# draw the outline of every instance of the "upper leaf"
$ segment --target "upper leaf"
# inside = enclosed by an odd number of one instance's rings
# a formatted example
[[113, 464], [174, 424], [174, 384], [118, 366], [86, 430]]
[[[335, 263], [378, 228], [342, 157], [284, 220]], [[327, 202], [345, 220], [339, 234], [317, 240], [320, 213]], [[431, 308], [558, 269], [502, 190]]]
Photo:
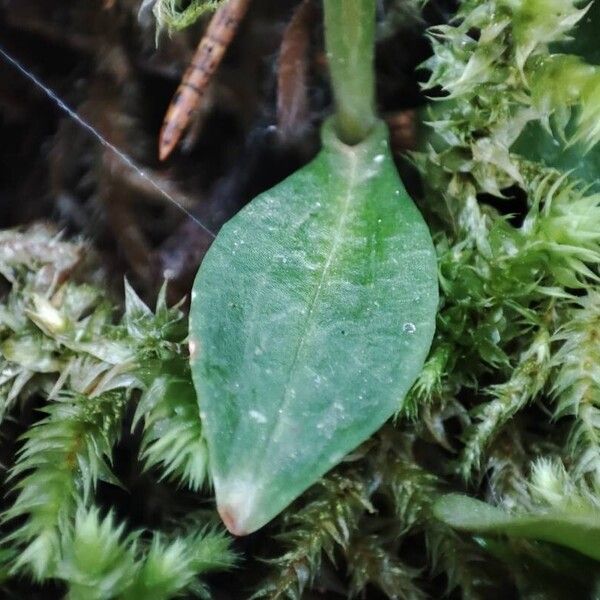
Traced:
[[438, 298], [435, 255], [428, 228], [402, 185], [389, 154], [386, 128], [380, 123], [364, 142], [349, 147], [338, 140], [330, 123], [324, 127], [322, 151], [314, 161], [271, 190], [258, 197], [224, 227], [205, 258], [194, 285], [190, 323], [192, 368], [206, 430], [210, 466], [220, 513], [231, 532], [244, 535], [261, 527], [392, 416], [421, 369], [433, 336]]

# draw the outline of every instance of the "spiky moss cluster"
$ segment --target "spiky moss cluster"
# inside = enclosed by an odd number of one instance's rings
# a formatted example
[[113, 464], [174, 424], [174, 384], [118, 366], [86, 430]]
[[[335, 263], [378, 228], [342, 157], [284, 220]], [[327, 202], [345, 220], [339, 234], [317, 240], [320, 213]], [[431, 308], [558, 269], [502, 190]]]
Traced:
[[[589, 76], [569, 85], [573, 72], [559, 66], [581, 60], [575, 56], [550, 54], [549, 45], [562, 39], [586, 12], [570, 3], [538, 3], [526, 0], [514, 2], [463, 3], [456, 26], [438, 27], [432, 32], [435, 54], [425, 65], [433, 71], [427, 87], [440, 86], [450, 96], [434, 108], [431, 125], [436, 135], [426, 152], [415, 156], [416, 163], [434, 184], [427, 189], [426, 205], [443, 222], [438, 243], [444, 304], [440, 313], [437, 345], [449, 359], [440, 367], [435, 390], [421, 380], [414, 391], [423, 405], [469, 390], [480, 399], [482, 382], [487, 383], [488, 402], [477, 403], [474, 422], [466, 428], [459, 468], [465, 477], [486, 472], [486, 449], [517, 413], [535, 398], [557, 399], [556, 417], [566, 414], [563, 405], [567, 404], [578, 429], [584, 404], [581, 395], [569, 403], [564, 397], [575, 384], [567, 367], [575, 343], [582, 354], [593, 352], [594, 340], [574, 328], [582, 311], [593, 313], [587, 317], [591, 332], [597, 307], [597, 267], [600, 257], [600, 195], [589, 193], [584, 184], [510, 150], [528, 120], [535, 119], [547, 125], [553, 119], [558, 119], [559, 133], [565, 133], [574, 104], [579, 106], [570, 143], [584, 138], [592, 145], [597, 139], [592, 129], [580, 120], [581, 115], [600, 111], [595, 66], [586, 66]], [[482, 201], [488, 193], [500, 199], [509, 187], [518, 187], [527, 198], [528, 210], [520, 227]], [[580, 442], [568, 445], [576, 462], [587, 450], [582, 447], [584, 436], [576, 436]], [[593, 378], [594, 362], [587, 359], [588, 376], [581, 381]], [[554, 76], [548, 81], [548, 65], [554, 65]], [[439, 361], [437, 349], [429, 361]], [[561, 450], [563, 441], [558, 437], [554, 441]], [[568, 87], [569, 94], [556, 92]]]
[[[448, 486], [442, 479], [421, 465], [417, 457], [417, 447], [420, 442], [417, 436], [388, 425], [362, 447], [343, 465], [313, 488], [300, 502], [301, 506], [287, 512], [283, 517], [280, 538], [289, 550], [273, 561], [272, 576], [266, 580], [254, 597], [276, 599], [300, 598], [314, 584], [347, 597], [358, 597], [375, 587], [387, 597], [417, 600], [460, 587], [466, 597], [486, 597], [496, 584], [493, 573], [480, 548], [470, 540], [462, 538], [449, 527], [433, 518], [432, 505]], [[343, 564], [348, 574], [346, 583], [335, 577], [332, 584], [332, 564], [340, 574]], [[440, 583], [431, 582], [442, 574]]]
[[195, 23], [199, 18], [208, 13], [217, 9], [225, 0], [192, 0], [188, 2], [184, 0], [144, 0], [141, 5], [140, 12], [144, 12], [151, 9], [156, 19], [158, 32], [164, 29], [171, 31], [175, 31], [184, 29]]
[[175, 527], [167, 533], [130, 531], [111, 514], [101, 515], [93, 500], [98, 481], [119, 484], [111, 469], [112, 452], [121, 435], [126, 408], [139, 397], [134, 424], [142, 423], [141, 464], [196, 491], [204, 482], [206, 452], [183, 344], [187, 325], [179, 308], [168, 308], [162, 293], [153, 313], [126, 284], [124, 316], [117, 320], [115, 307], [97, 285], [77, 282], [78, 265], [89, 250], [82, 244], [64, 242], [48, 228], [39, 227], [26, 231], [6, 231], [0, 235], [0, 269], [9, 285], [0, 307], [0, 412], [5, 420], [16, 411], [16, 403], [41, 403], [41, 418], [24, 433], [16, 459], [8, 466], [9, 506], [2, 515], [5, 560], [4, 577], [25, 573], [39, 581], [56, 579], [65, 583], [68, 598], [172, 598], [184, 592], [204, 592], [198, 574], [232, 565], [233, 559], [226, 537], [211, 526], [189, 523], [180, 531]]
[[[581, 161], [588, 160], [585, 151], [597, 152], [600, 99], [600, 67], [586, 64], [581, 56], [552, 53], [589, 10], [576, 2], [521, 0], [514, 2], [497, 1], [463, 2], [454, 24], [431, 30], [434, 55], [424, 66], [432, 72], [426, 87], [442, 89], [446, 96], [433, 107], [429, 116], [432, 131], [425, 150], [413, 157], [427, 184], [423, 206], [438, 223], [437, 243], [443, 296], [436, 341], [428, 363], [412, 393], [411, 403], [432, 439], [456, 453], [452, 471], [469, 484], [465, 489], [517, 512], [532, 509], [532, 492], [542, 490], [539, 457], [552, 457], [564, 472], [562, 496], [574, 488], [598, 490], [598, 375], [598, 265], [600, 261], [600, 195], [591, 193], [587, 184], [550, 167], [524, 145], [513, 147], [528, 124], [537, 123], [548, 130], [562, 147], [577, 148]], [[541, 562], [558, 570], [557, 551], [522, 545], [517, 552], [495, 541], [493, 555], [511, 564], [512, 574], [523, 595], [532, 591], [524, 566], [550, 552]], [[523, 220], [512, 218], [507, 196], [516, 194], [528, 203]], [[545, 597], [553, 597], [551, 578], [543, 590], [543, 578], [534, 588]], [[598, 577], [598, 567], [590, 568], [589, 582]], [[444, 424], [450, 422], [454, 428], [452, 434]]]

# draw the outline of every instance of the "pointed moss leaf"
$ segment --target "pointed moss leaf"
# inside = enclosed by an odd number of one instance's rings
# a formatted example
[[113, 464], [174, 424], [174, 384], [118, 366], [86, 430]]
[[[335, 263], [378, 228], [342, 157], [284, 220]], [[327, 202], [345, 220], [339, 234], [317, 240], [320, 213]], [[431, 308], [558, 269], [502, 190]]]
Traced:
[[224, 226], [202, 263], [194, 285], [190, 323], [191, 362], [209, 449], [209, 464], [221, 516], [231, 532], [242, 535], [260, 528], [393, 415], [424, 363], [433, 335], [438, 296], [435, 255], [428, 228], [403, 187], [390, 156], [385, 125], [379, 123], [372, 134], [356, 147], [341, 144], [329, 124], [323, 129], [323, 149], [313, 162], [255, 200]]
[[438, 519], [455, 528], [482, 534], [493, 533], [531, 539], [542, 540], [568, 547], [600, 561], [600, 511], [585, 507], [572, 506], [536, 513], [518, 514], [514, 515], [475, 499], [458, 494], [450, 494], [443, 497], [434, 504], [434, 514]]

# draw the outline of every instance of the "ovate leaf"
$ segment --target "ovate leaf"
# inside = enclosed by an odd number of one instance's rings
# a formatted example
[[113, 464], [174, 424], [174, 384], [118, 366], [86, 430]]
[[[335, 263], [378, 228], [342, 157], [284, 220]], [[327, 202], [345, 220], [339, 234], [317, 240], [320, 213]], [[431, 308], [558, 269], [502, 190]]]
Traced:
[[587, 506], [572, 506], [525, 514], [510, 514], [501, 509], [472, 498], [458, 494], [449, 494], [438, 500], [434, 506], [434, 513], [438, 519], [455, 528], [482, 534], [494, 533], [530, 539], [543, 540], [567, 547], [600, 561], [600, 510]]
[[206, 256], [194, 284], [190, 328], [191, 362], [209, 449], [209, 464], [221, 516], [232, 533], [247, 534], [264, 525], [394, 414], [421, 369], [432, 341], [438, 297], [435, 255], [428, 228], [403, 187], [389, 153], [386, 127], [380, 123], [364, 142], [348, 147], [338, 140], [330, 123], [323, 131], [323, 149], [313, 162], [255, 200], [225, 225]]

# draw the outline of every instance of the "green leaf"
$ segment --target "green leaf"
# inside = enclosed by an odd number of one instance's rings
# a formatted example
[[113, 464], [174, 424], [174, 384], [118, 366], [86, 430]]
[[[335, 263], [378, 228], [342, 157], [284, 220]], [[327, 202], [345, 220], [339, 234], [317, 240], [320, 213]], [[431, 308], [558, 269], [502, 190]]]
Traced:
[[204, 260], [194, 285], [190, 322], [191, 362], [209, 449], [209, 465], [220, 513], [229, 530], [238, 535], [252, 532], [268, 522], [356, 446], [380, 427], [396, 410], [421, 369], [432, 341], [438, 297], [435, 255], [428, 228], [403, 187], [390, 156], [385, 125], [380, 123], [364, 142], [349, 147], [338, 140], [329, 121], [323, 129], [323, 149], [313, 162], [252, 202], [223, 228]]
[[478, 500], [458, 494], [450, 494], [443, 497], [434, 504], [434, 514], [438, 519], [455, 528], [478, 533], [495, 533], [530, 539], [543, 540], [567, 547], [600, 561], [600, 510], [583, 506], [572, 506], [546, 510], [542, 512], [523, 514], [511, 514]]

